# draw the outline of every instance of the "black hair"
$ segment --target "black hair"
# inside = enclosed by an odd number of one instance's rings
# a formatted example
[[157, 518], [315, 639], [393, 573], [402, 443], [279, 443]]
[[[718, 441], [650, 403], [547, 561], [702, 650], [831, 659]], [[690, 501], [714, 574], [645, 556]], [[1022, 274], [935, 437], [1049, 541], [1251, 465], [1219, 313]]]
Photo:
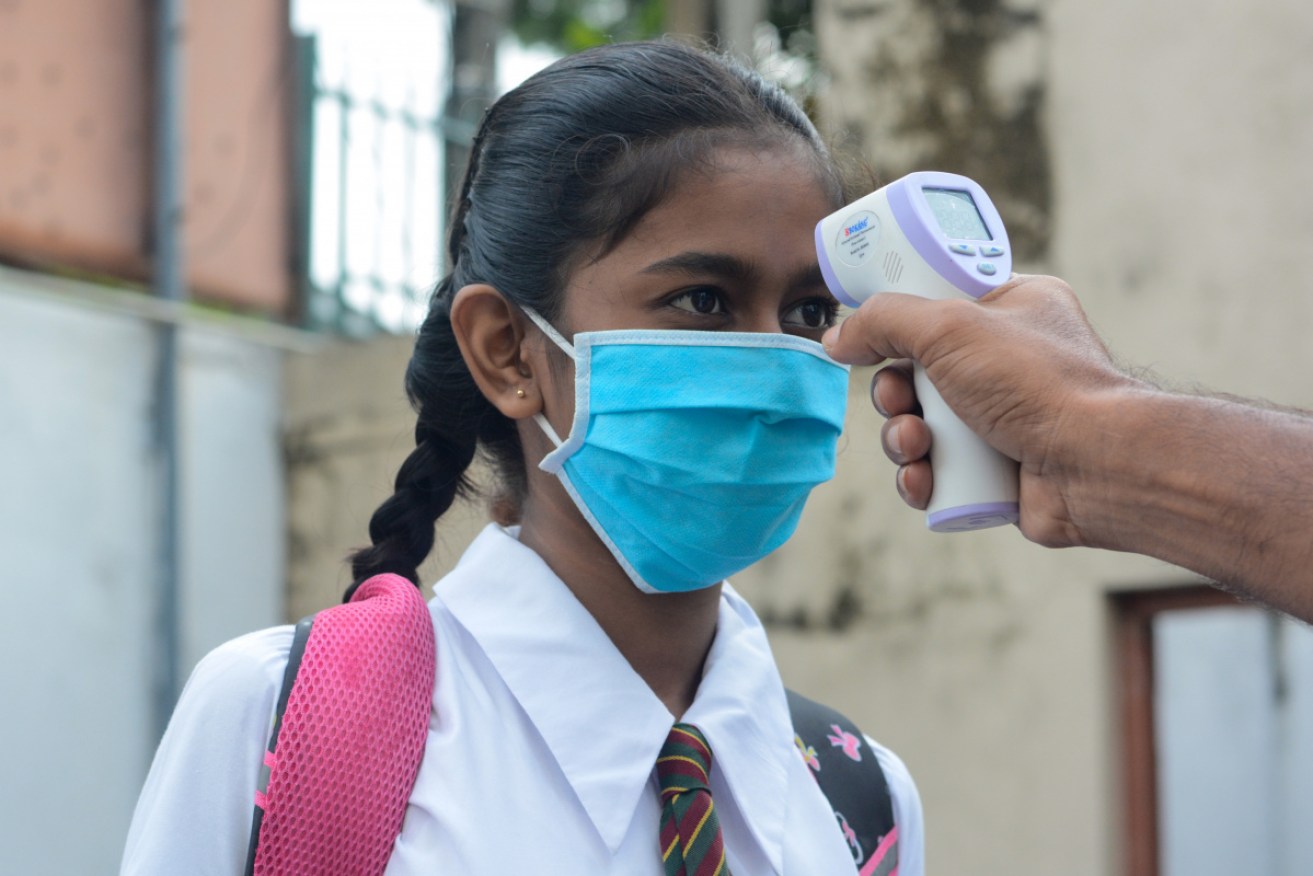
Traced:
[[815, 157], [818, 179], [831, 190], [837, 206], [844, 193], [841, 176], [810, 120], [781, 89], [727, 58], [670, 40], [604, 46], [561, 59], [500, 98], [486, 113], [472, 145], [468, 168], [449, 223], [448, 256], [452, 271], [437, 284], [405, 375], [406, 392], [416, 412], [415, 447], [396, 475], [395, 491], [374, 513], [368, 526], [372, 544], [350, 556], [354, 580], [346, 596], [371, 575], [392, 571], [419, 584], [417, 568], [433, 547], [436, 520], [459, 498], [475, 490], [467, 471], [479, 448], [486, 454], [499, 481], [498, 517], [515, 519], [528, 481], [517, 428], [481, 394], [462, 358], [451, 327], [450, 308], [455, 292], [469, 283], [487, 283], [517, 305], [531, 307], [551, 322], [558, 313], [567, 276], [581, 257], [604, 255], [667, 195], [681, 173], [711, 160], [720, 147], [802, 145]]

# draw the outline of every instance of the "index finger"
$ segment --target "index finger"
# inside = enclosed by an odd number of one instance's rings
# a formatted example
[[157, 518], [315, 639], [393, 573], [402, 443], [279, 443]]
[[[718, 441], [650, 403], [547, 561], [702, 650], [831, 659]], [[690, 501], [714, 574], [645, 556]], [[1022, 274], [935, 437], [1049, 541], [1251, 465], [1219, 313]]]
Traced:
[[838, 363], [854, 365], [874, 365], [888, 358], [917, 358], [934, 321], [934, 302], [902, 293], [881, 293], [871, 297], [841, 323], [828, 330], [821, 340], [828, 355]]

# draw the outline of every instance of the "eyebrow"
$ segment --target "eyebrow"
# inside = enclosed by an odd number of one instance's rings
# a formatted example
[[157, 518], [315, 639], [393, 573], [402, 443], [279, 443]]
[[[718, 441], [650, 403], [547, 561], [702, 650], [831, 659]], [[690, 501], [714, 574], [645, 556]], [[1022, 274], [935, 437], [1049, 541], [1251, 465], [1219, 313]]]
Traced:
[[[758, 279], [759, 273], [752, 264], [732, 255], [697, 251], [687, 251], [650, 264], [640, 271], [645, 274], [655, 274], [712, 275], [748, 285]], [[788, 288], [802, 288], [824, 286], [824, 279], [818, 262], [813, 262], [789, 276]]]

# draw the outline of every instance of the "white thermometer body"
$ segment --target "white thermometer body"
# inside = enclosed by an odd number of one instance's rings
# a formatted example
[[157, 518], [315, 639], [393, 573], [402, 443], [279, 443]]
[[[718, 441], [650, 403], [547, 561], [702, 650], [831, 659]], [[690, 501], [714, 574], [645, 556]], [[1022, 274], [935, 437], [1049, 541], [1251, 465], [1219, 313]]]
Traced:
[[[827, 286], [839, 301], [853, 307], [879, 292], [898, 292], [933, 299], [980, 298], [1010, 277], [1012, 264], [1010, 246], [1001, 218], [982, 187], [964, 176], [938, 172], [916, 172], [902, 178], [846, 206], [819, 222], [814, 230], [818, 255]], [[1018, 471], [1016, 463], [991, 448], [952, 412], [918, 364], [914, 372], [915, 387], [932, 439], [930, 456], [934, 474], [932, 497], [926, 513], [929, 529], [942, 532], [968, 531], [1018, 522]]]

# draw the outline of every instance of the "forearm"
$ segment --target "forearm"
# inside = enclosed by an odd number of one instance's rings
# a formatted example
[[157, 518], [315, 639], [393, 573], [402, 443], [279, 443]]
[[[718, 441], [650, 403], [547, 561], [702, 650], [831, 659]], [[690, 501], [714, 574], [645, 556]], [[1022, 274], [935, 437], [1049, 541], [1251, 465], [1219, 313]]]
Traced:
[[1087, 545], [1148, 554], [1192, 570], [1306, 620], [1313, 620], [1313, 423], [1313, 418], [1297, 413], [1269, 410], [1223, 399], [1177, 395], [1150, 389], [1136, 389], [1107, 396], [1094, 403], [1085, 434], [1074, 440], [1068, 506], [1072, 520]]

